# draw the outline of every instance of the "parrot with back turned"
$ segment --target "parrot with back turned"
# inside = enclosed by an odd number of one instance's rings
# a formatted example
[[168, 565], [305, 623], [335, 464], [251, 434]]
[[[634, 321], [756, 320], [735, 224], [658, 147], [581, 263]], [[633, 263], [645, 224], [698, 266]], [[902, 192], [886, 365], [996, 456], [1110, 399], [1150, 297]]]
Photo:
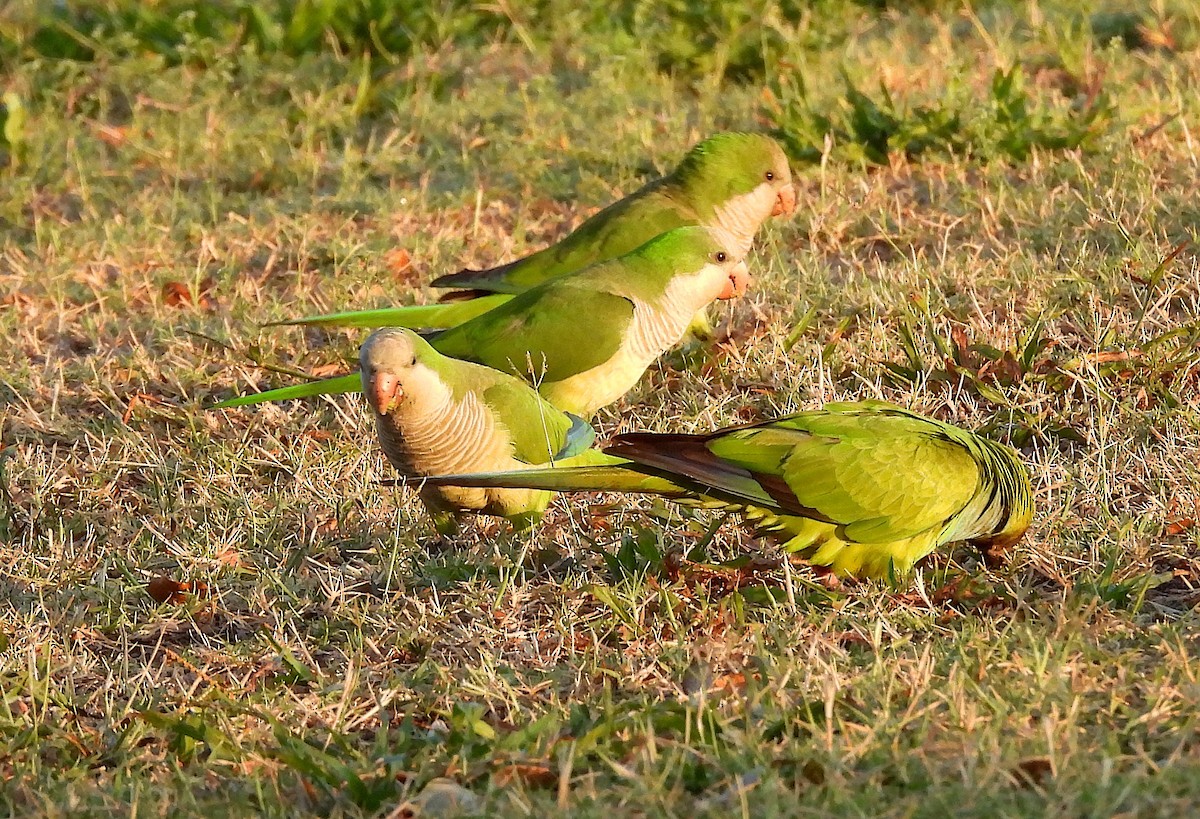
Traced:
[[410, 329], [390, 328], [374, 332], [360, 348], [360, 366], [362, 385], [384, 453], [408, 483], [414, 484], [440, 535], [452, 535], [463, 512], [506, 517], [519, 531], [539, 521], [551, 497], [550, 492], [527, 489], [440, 487], [421, 482], [424, 477], [449, 470], [514, 470], [553, 462], [576, 463], [594, 440], [594, 432], [584, 420], [555, 409], [519, 378], [476, 364], [443, 356]]
[[1013, 450], [974, 434], [883, 402], [831, 403], [823, 409], [703, 434], [637, 433], [617, 436], [605, 452], [607, 463], [564, 468], [541, 468], [525, 472], [431, 476], [430, 484], [484, 487], [529, 487], [559, 492], [608, 491], [656, 494], [688, 504], [739, 511], [759, 530], [787, 540], [782, 547], [842, 576], [876, 579], [908, 576], [917, 562], [946, 542], [972, 541], [990, 558], [998, 557], [1021, 537], [1031, 522], [1034, 506], [1028, 475]]
[[763, 134], [730, 132], [717, 134], [697, 144], [672, 172], [597, 213], [556, 244], [518, 260], [486, 270], [465, 270], [432, 280], [432, 287], [459, 289], [444, 296], [443, 303], [338, 313], [279, 322], [283, 324], [372, 327], [401, 326], [424, 329], [453, 327], [487, 311], [534, 286], [598, 262], [622, 256], [660, 233], [685, 225], [703, 225], [716, 231], [729, 252], [742, 259], [748, 252], [759, 227], [770, 215], [790, 215], [796, 208], [796, 195], [787, 158], [777, 142]]
[[[744, 294], [749, 276], [744, 263], [725, 245], [715, 231], [693, 225], [662, 233], [628, 254], [546, 282], [520, 294], [483, 315], [430, 337], [430, 345], [442, 354], [491, 366], [534, 382], [542, 396], [561, 409], [587, 418], [634, 387], [651, 363], [681, 339], [696, 310], [718, 299]], [[215, 409], [360, 389], [356, 374], [231, 399], [216, 405]]]

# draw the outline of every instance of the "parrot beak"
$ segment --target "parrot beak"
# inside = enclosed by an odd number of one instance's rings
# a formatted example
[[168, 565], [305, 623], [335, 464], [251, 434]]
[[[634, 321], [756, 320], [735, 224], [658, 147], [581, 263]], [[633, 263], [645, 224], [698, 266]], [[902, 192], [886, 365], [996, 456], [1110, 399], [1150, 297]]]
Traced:
[[795, 210], [797, 202], [797, 197], [795, 189], [792, 184], [788, 184], [777, 193], [775, 205], [771, 213], [772, 216], [786, 215], [790, 216]]
[[1026, 526], [1018, 526], [1017, 528], [1007, 529], [989, 536], [974, 539], [970, 542], [979, 550], [988, 566], [994, 568], [1004, 565], [1008, 560], [1012, 548], [1023, 536], [1026, 530]]
[[721, 300], [727, 300], [743, 296], [747, 291], [751, 277], [745, 261], [741, 261], [733, 268], [729, 272], [727, 284], [717, 298]]
[[399, 380], [396, 375], [386, 372], [380, 372], [375, 374], [370, 387], [369, 399], [380, 414], [385, 415], [389, 413], [399, 405], [404, 395]]

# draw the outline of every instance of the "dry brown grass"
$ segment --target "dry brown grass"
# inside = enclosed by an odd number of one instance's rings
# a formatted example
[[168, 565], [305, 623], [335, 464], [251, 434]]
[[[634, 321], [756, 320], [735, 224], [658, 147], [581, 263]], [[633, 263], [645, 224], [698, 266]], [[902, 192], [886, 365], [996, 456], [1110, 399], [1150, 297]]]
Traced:
[[[765, 110], [759, 88], [727, 86], [695, 96], [634, 60], [567, 63], [496, 46], [476, 74], [459, 74], [464, 55], [435, 55], [411, 70], [381, 113], [360, 122], [349, 112], [357, 75], [338, 59], [248, 60], [233, 70], [159, 69], [138, 58], [77, 66], [18, 64], [3, 79], [32, 101], [29, 163], [0, 172], [0, 526], [4, 808], [17, 813], [184, 812], [386, 814], [443, 775], [474, 792], [488, 814], [821, 814], [1173, 814], [1195, 803], [1200, 402], [1200, 264], [1189, 246], [1152, 281], [1156, 266], [1195, 231], [1196, 53], [1101, 50], [1062, 40], [1069, 70], [1102, 78], [1118, 116], [1093, 153], [1038, 151], [1025, 163], [931, 156], [870, 169], [833, 162], [799, 170], [802, 208], [794, 222], [768, 226], [757, 253], [754, 295], [726, 309], [729, 337], [713, 351], [670, 355], [598, 423], [603, 431], [704, 428], [841, 400], [880, 396], [1021, 444], [1040, 504], [1036, 523], [1004, 572], [988, 573], [967, 550], [934, 557], [924, 574], [935, 604], [871, 584], [830, 592], [797, 567], [790, 602], [777, 566], [734, 595], [723, 577], [677, 571], [657, 554], [699, 542], [713, 521], [645, 500], [561, 505], [528, 541], [483, 522], [453, 550], [428, 550], [429, 523], [406, 493], [374, 484], [389, 475], [355, 396], [212, 414], [204, 402], [287, 380], [250, 362], [305, 369], [338, 366], [355, 353], [358, 331], [262, 331], [255, 322], [432, 295], [415, 284], [465, 263], [501, 260], [543, 244], [714, 128], [753, 125]], [[837, 52], [798, 52], [820, 100], [835, 94], [836, 67], [844, 60], [866, 88], [878, 71], [897, 96], [933, 94], [957, 71], [984, 89], [996, 58], [1054, 47], [1053, 34], [1016, 36], [1001, 16], [984, 30], [892, 14], [893, 37], [863, 22]], [[937, 345], [963, 337], [1019, 356], [1040, 318], [1045, 346], [1024, 369], [971, 354], [952, 373]], [[708, 545], [713, 559], [765, 551], [730, 521]], [[156, 576], [200, 584], [178, 604], [156, 604], [146, 588]], [[644, 547], [617, 572], [602, 560], [625, 540]], [[789, 335], [811, 307], [812, 323], [788, 346]], [[1062, 77], [1033, 74], [1038, 94]], [[450, 91], [430, 84], [444, 70]]]

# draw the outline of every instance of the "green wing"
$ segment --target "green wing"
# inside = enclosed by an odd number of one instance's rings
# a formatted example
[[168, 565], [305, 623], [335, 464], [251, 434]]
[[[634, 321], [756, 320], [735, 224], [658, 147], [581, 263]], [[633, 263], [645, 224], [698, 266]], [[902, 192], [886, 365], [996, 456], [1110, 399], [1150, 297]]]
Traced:
[[626, 298], [609, 293], [555, 283], [528, 291], [471, 321], [445, 331], [432, 339], [431, 345], [442, 354], [483, 364], [505, 372], [511, 372], [532, 382], [557, 382], [600, 365], [617, 353], [634, 313], [634, 304]]
[[555, 245], [511, 263], [482, 271], [467, 270], [435, 279], [430, 286], [478, 289], [498, 293], [520, 293], [543, 282], [627, 253], [660, 234], [677, 227], [700, 223], [696, 213], [677, 199], [675, 190], [657, 181], [600, 211]]
[[587, 448], [595, 438], [595, 433], [589, 424], [576, 416], [566, 414], [549, 404], [525, 383], [506, 377], [482, 391], [482, 400], [493, 410], [508, 430], [514, 444], [514, 456], [523, 463], [542, 464], [573, 455]]
[[[871, 415], [869, 424], [864, 416], [834, 414], [797, 416], [760, 427], [734, 431], [711, 439], [707, 446], [715, 456], [756, 474], [786, 510], [784, 494], [790, 490], [799, 510], [811, 510], [808, 515], [844, 525], [846, 538], [860, 542], [885, 542], [908, 538], [945, 522], [963, 509], [981, 482], [978, 465], [966, 448], [944, 436], [940, 424], [908, 415]], [[770, 478], [780, 478], [783, 482], [773, 484]]]
[[226, 400], [211, 406], [207, 409], [220, 409], [251, 405], [265, 402], [304, 398], [320, 395], [330, 395], [362, 391], [361, 377], [358, 371], [347, 375], [312, 381], [289, 387], [281, 388]]
[[436, 329], [453, 327], [477, 317], [508, 300], [509, 296], [497, 294], [468, 300], [428, 305], [415, 305], [359, 311], [353, 311], [311, 316], [279, 322], [270, 322], [264, 326], [291, 325], [323, 326], [342, 326], [366, 328], [389, 327], [403, 327], [413, 329]]

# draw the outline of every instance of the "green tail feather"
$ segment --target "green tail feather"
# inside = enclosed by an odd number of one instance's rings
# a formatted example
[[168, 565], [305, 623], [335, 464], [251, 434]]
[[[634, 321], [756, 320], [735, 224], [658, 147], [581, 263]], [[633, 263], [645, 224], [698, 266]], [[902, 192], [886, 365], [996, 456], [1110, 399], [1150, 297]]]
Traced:
[[211, 406], [207, 409], [221, 409], [251, 405], [267, 402], [304, 398], [320, 395], [330, 395], [361, 391], [362, 387], [360, 374], [356, 372], [345, 375], [313, 381], [288, 387], [271, 390], [226, 400]]
[[505, 294], [497, 294], [468, 300], [428, 305], [416, 305], [360, 311], [352, 311], [312, 316], [284, 321], [267, 323], [263, 326], [293, 326], [298, 325], [327, 327], [340, 326], [366, 328], [389, 327], [402, 327], [412, 329], [440, 329], [454, 327], [487, 312], [512, 297]]

